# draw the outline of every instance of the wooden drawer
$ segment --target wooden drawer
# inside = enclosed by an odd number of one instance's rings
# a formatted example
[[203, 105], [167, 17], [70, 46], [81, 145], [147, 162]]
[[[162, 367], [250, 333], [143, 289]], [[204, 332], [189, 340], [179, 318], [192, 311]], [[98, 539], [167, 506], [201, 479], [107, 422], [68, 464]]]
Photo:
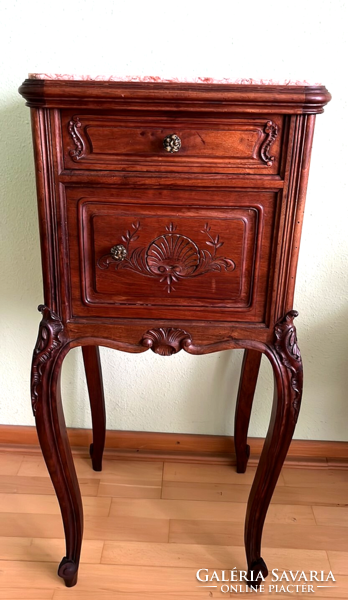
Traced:
[[[214, 197], [207, 191], [162, 190], [161, 194], [149, 189], [136, 190], [94, 189], [71, 187], [66, 190], [72, 311], [75, 316], [181, 319], [230, 320], [264, 323], [267, 301], [268, 287], [272, 280], [271, 251], [275, 233], [274, 225], [277, 206], [277, 195], [274, 191], [240, 192], [214, 192]], [[121, 260], [117, 260], [110, 250], [116, 246]]]
[[[280, 166], [280, 154], [283, 120], [281, 115], [236, 117], [219, 119], [195, 117], [186, 117], [173, 114], [167, 118], [143, 116], [114, 116], [102, 114], [85, 114], [81, 112], [62, 111], [63, 159], [65, 169], [74, 169], [161, 171], [225, 172], [247, 174], [278, 174]], [[171, 134], [175, 134], [181, 139], [181, 146], [178, 152], [168, 153], [163, 146], [163, 140]]]

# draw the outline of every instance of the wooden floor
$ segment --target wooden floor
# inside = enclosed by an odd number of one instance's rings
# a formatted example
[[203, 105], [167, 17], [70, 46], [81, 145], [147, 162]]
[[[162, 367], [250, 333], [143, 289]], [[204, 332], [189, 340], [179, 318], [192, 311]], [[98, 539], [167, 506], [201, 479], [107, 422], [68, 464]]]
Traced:
[[[66, 589], [56, 574], [58, 564], [64, 554], [63, 530], [57, 502], [41, 455], [0, 452], [0, 599], [109, 600], [179, 600], [201, 598], [245, 597], [245, 593], [221, 593], [220, 588], [203, 588], [196, 579], [197, 569], [246, 569], [243, 542], [243, 525], [246, 503], [255, 468], [251, 466], [245, 475], [237, 475], [234, 466], [105, 460], [102, 474], [93, 472], [88, 458], [74, 457], [82, 489], [85, 517], [85, 531], [78, 585], [72, 589]], [[263, 538], [263, 557], [271, 569], [299, 571], [332, 571], [337, 581], [333, 588], [315, 588], [315, 596], [319, 598], [348, 598], [348, 470], [328, 466], [315, 469], [284, 468], [269, 511]], [[314, 594], [267, 594], [258, 594], [264, 598], [307, 598]]]

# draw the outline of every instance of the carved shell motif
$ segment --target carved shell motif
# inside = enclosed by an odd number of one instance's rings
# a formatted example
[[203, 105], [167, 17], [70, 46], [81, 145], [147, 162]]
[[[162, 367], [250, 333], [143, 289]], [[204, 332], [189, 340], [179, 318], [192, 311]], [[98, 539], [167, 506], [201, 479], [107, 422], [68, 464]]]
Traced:
[[217, 255], [218, 249], [223, 246], [224, 242], [220, 241], [220, 235], [211, 235], [211, 228], [207, 222], [201, 232], [207, 236], [206, 243], [211, 249], [201, 248], [189, 237], [176, 231], [177, 227], [171, 222], [166, 228], [166, 232], [152, 240], [147, 247], [137, 247], [132, 250], [132, 245], [139, 237], [140, 223], [139, 221], [132, 224], [131, 228], [120, 239], [125, 242], [126, 256], [123, 261], [116, 261], [112, 253], [103, 256], [98, 260], [97, 265], [102, 270], [106, 269], [112, 264], [116, 270], [127, 269], [148, 277], [156, 278], [161, 283], [165, 284], [165, 290], [169, 293], [175, 290], [174, 283], [179, 283], [182, 279], [200, 276], [210, 272], [233, 271], [236, 267], [235, 262], [230, 258]]
[[154, 352], [162, 356], [171, 356], [184, 348], [185, 344], [191, 344], [191, 337], [189, 333], [184, 330], [172, 328], [159, 328], [157, 329], [152, 329], [146, 332], [143, 336], [141, 342], [142, 345], [150, 349]]
[[199, 264], [199, 250], [195, 243], [187, 237], [176, 233], [163, 235], [155, 239], [149, 246], [146, 253], [146, 261], [151, 271], [160, 275], [171, 273], [183, 277], [188, 277], [193, 274]]

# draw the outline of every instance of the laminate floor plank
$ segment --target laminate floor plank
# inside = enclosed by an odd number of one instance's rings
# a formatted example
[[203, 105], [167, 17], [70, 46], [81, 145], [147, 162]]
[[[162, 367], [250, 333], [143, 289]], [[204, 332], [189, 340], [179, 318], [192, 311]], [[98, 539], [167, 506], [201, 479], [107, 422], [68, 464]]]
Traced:
[[[91, 565], [81, 564], [79, 571], [79, 581], [76, 589], [77, 593], [101, 589], [113, 592], [116, 600], [119, 593], [138, 594], [142, 599], [144, 592], [164, 597], [167, 593], [189, 595], [205, 598], [211, 598], [209, 589], [202, 589], [195, 576], [197, 572], [189, 568], [147, 567], [124, 566], [100, 564]], [[57, 577], [57, 563], [42, 562], [8, 561], [0, 561], [0, 588], [13, 587], [13, 581], [17, 582], [17, 588], [35, 587], [45, 589], [50, 588], [57, 589], [63, 594], [63, 583]], [[64, 590], [67, 599], [73, 597], [69, 594], [70, 590]]]
[[[63, 538], [59, 539], [12, 537], [0, 537], [0, 559], [4, 560], [45, 562], [60, 561], [65, 552], [65, 544]], [[104, 544], [104, 540], [85, 540], [82, 546], [81, 559], [82, 562], [92, 564], [101, 562], [101, 557]]]
[[[330, 564], [332, 570], [335, 575], [348, 575], [348, 552], [332, 551], [328, 551], [328, 557]], [[103, 555], [102, 558], [103, 561]]]
[[[246, 507], [246, 503], [220, 502], [207, 501], [185, 500], [155, 499], [131, 499], [113, 498], [110, 511], [110, 516], [120, 517], [123, 516], [130, 517], [132, 516], [136, 517], [199, 520], [203, 520], [208, 517], [210, 521], [214, 520], [221, 521], [235, 521], [240, 522], [245, 519]], [[269, 522], [278, 523], [315, 523], [313, 512], [311, 506], [272, 504], [269, 509], [267, 517]], [[0, 511], [1, 509], [1, 497], [0, 499]]]
[[0, 591], [0, 600], [52, 600], [54, 593], [54, 589], [41, 589], [33, 588], [24, 590], [20, 588], [6, 588]]
[[[228, 546], [169, 543], [112, 542], [105, 542], [101, 562], [107, 564], [150, 566], [165, 566], [170, 567], [183, 566], [195, 568], [199, 565], [203, 565], [207, 568], [218, 569], [230, 569], [235, 566], [240, 569], [245, 569], [245, 552], [243, 546]], [[279, 570], [299, 570], [310, 571], [315, 566], [317, 570], [330, 571], [330, 565], [326, 551], [316, 550], [303, 550], [266, 547], [263, 555], [269, 564], [276, 564]]]
[[[348, 537], [342, 531], [342, 527], [323, 527], [316, 525], [292, 525], [279, 523], [275, 524], [266, 521], [263, 536], [263, 547], [272, 547], [315, 550], [331, 550], [348, 551]], [[234, 523], [224, 521], [170, 520], [169, 543], [179, 543], [213, 545], [243, 545], [244, 537], [243, 523]]]
[[[132, 461], [104, 460], [102, 472], [96, 472], [92, 470], [90, 458], [75, 457], [74, 462], [79, 482], [88, 481], [93, 489], [93, 496], [97, 494], [105, 497], [156, 498], [160, 498], [161, 494], [163, 463], [159, 462], [140, 462]], [[27, 455], [23, 459], [22, 463], [18, 471], [18, 477], [33, 478], [36, 480], [41, 477], [46, 481], [48, 478], [48, 474], [46, 466], [42, 457], [37, 455]], [[81, 485], [81, 494], [85, 492]], [[95, 488], [98, 492], [94, 492]]]
[[0, 453], [0, 476], [7, 475], [17, 475], [18, 472], [25, 457], [24, 455], [15, 453]]
[[[250, 486], [244, 485], [235, 485], [211, 483], [199, 483], [164, 481], [162, 489], [162, 498], [167, 499], [200, 500], [218, 502], [247, 502], [250, 491]], [[334, 491], [331, 486], [295, 487], [291, 486], [277, 485], [271, 502], [276, 504], [299, 505], [320, 505], [343, 506], [347, 505], [348, 491], [348, 485], [340, 485], [334, 486]]]
[[[162, 479], [163, 463], [155, 461], [153, 462], [143, 462], [115, 460], [105, 460], [103, 463], [103, 470], [100, 472], [92, 471], [91, 462], [90, 458], [75, 457], [74, 462], [76, 471], [79, 478], [83, 478], [94, 479], [128, 485], [136, 483], [138, 484], [151, 482], [154, 485], [161, 485]], [[17, 474], [20, 476], [40, 477], [48, 477], [47, 469], [42, 457], [38, 455], [31, 456], [27, 454], [24, 458]]]
[[[251, 485], [255, 476], [256, 468], [250, 467], [243, 475], [236, 472], [235, 468], [228, 465], [206, 465], [202, 464], [165, 462], [163, 472], [163, 481], [174, 481], [196, 483], [215, 483]], [[279, 483], [283, 483], [282, 476]]]
[[[84, 540], [132, 540], [168, 542], [169, 520], [138, 518], [122, 518], [93, 516], [85, 515], [84, 524]], [[29, 537], [52, 538], [63, 538], [63, 527], [62, 520], [59, 514], [50, 515], [44, 514], [40, 515], [36, 514], [14, 513], [0, 513], [0, 531], [4, 537]]]
[[287, 468], [283, 468], [282, 475], [286, 486], [290, 486], [316, 487], [324, 485], [348, 485], [348, 470], [330, 469], [305, 469]]
[[101, 497], [132, 498], [145, 498], [149, 499], [153, 498], [157, 499], [161, 498], [162, 490], [161, 485], [151, 485], [151, 483], [133, 484], [122, 484], [104, 481], [99, 484], [98, 491], [98, 495]]
[[[0, 512], [43, 514], [60, 514], [60, 509], [56, 495], [15, 494], [10, 494], [0, 493]], [[83, 507], [84, 515], [101, 516], [108, 516], [111, 508], [111, 498], [105, 498], [94, 496], [83, 496]]]
[[240, 484], [236, 485], [219, 483], [184, 482], [170, 481], [164, 481], [162, 488], [162, 499], [194, 500], [201, 501], [226, 502], [246, 503], [252, 486]]
[[[197, 569], [222, 570], [245, 570], [246, 562], [243, 541], [246, 504], [255, 470], [252, 465], [245, 474], [236, 474], [234, 466], [183, 463], [115, 460], [105, 458], [102, 473], [93, 472], [89, 457], [75, 456], [75, 463], [83, 496], [85, 526], [78, 586], [68, 590], [57, 575], [57, 567], [65, 551], [63, 528], [58, 503], [41, 455], [8, 452], [0, 466], [0, 600], [181, 600], [233, 598], [242, 594], [220, 592], [220, 588], [206, 588], [196, 580]], [[262, 554], [270, 569], [333, 572], [338, 582], [329, 588], [315, 587], [315, 596], [321, 600], [334, 598], [348, 600], [348, 538], [345, 534], [348, 524], [348, 478], [345, 469], [322, 467], [310, 470], [306, 465], [302, 468], [285, 467], [275, 491], [265, 524]], [[311, 595], [303, 593], [289, 594], [269, 592], [269, 585], [274, 584], [269, 576], [265, 583], [264, 599], [296, 597], [301, 600]]]
[[348, 501], [348, 486], [343, 484], [333, 486], [329, 485], [322, 485], [303, 487], [305, 486], [277, 486], [272, 499], [272, 503], [309, 505], [316, 506], [346, 506]]
[[[98, 495], [102, 497], [145, 498], [160, 498], [161, 494], [163, 467], [163, 463], [159, 462], [144, 462], [109, 460], [104, 460], [103, 465], [103, 470], [101, 473], [92, 471], [97, 479], [100, 479], [100, 484], [98, 490]], [[90, 459], [75, 458], [75, 464], [77, 471], [78, 477], [88, 477], [91, 470]]]
[[[9, 475], [0, 477], [0, 493], [25, 494], [33, 494], [37, 495], [46, 494], [56, 494], [47, 473], [47, 477], [21, 476], [13, 476]], [[99, 486], [99, 479], [87, 479], [83, 478], [79, 480], [80, 489], [82, 495], [91, 496], [95, 496], [98, 494]]]
[[348, 527], [348, 507], [317, 506], [313, 506], [313, 511], [315, 519], [318, 525], [337, 526]]

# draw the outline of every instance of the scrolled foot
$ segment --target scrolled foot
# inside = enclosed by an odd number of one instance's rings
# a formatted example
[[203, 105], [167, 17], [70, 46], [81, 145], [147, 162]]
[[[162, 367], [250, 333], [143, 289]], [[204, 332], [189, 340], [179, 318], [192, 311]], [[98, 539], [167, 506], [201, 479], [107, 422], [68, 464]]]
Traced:
[[65, 583], [66, 587], [72, 587], [76, 585], [77, 581], [78, 569], [78, 565], [72, 560], [64, 557], [61, 562], [58, 569], [58, 575], [63, 578]]
[[247, 465], [250, 455], [250, 446], [247, 444], [245, 448], [245, 454], [242, 455], [238, 455], [237, 460], [237, 464], [236, 469], [237, 473], [245, 473], [246, 471]]
[[[255, 561], [253, 561], [249, 567], [247, 577], [248, 577], [247, 584], [250, 587], [258, 588], [262, 584], [264, 579], [268, 576], [268, 569], [265, 563], [261, 557]], [[262, 576], [261, 578], [260, 573]]]
[[91, 443], [90, 446], [89, 452], [92, 460], [92, 464], [93, 470], [98, 472], [102, 471], [102, 457], [98, 457], [94, 454], [94, 450], [93, 443]]

